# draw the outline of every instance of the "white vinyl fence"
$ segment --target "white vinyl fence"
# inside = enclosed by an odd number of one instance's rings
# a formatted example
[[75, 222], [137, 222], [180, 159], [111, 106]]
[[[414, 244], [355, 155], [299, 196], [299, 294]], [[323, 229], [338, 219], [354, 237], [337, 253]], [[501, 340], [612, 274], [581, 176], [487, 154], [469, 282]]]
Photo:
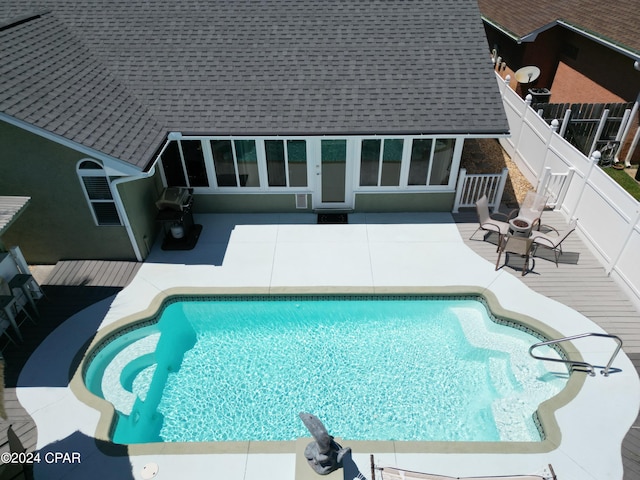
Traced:
[[[556, 133], [558, 121], [550, 126], [531, 108], [530, 104], [513, 91], [503, 79], [497, 76], [504, 106], [511, 129], [511, 137], [500, 140], [502, 145], [528, 180], [540, 190], [545, 189], [548, 193], [557, 195], [555, 208], [565, 213], [567, 218], [578, 218], [578, 231], [605, 267], [606, 271], [631, 293], [636, 304], [640, 307], [640, 204], [597, 165], [600, 155], [596, 150], [589, 159]], [[551, 180], [554, 176], [565, 180]]]

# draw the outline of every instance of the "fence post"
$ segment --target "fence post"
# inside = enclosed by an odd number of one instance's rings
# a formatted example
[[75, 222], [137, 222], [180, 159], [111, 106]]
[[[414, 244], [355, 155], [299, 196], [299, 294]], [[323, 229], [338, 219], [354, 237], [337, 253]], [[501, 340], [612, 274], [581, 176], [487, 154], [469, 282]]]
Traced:
[[507, 179], [508, 173], [508, 168], [504, 167], [501, 173], [501, 176], [496, 193], [494, 206], [493, 211], [494, 213], [499, 210], [500, 205]]
[[629, 227], [626, 233], [625, 239], [616, 255], [615, 259], [611, 262], [610, 266], [606, 268], [607, 275], [610, 275], [617, 265], [619, 261], [622, 254], [628, 245], [631, 238], [636, 225], [640, 222], [640, 208], [636, 208], [635, 217], [631, 219]]
[[565, 113], [561, 127], [559, 133], [559, 135], [563, 138], [565, 137], [566, 131], [570, 122], [571, 118], [571, 109], [566, 109]]
[[553, 138], [554, 133], [558, 132], [559, 123], [557, 119], [551, 121], [549, 136], [546, 142], [545, 150], [545, 154], [543, 160], [540, 171], [539, 171], [537, 176], [538, 180], [538, 185], [535, 191], [539, 191], [541, 178], [543, 177], [546, 168], [546, 163], [549, 155], [550, 149], [550, 145]]
[[583, 185], [575, 203], [573, 210], [569, 218], [575, 217], [577, 210], [583, 195], [592, 172], [595, 165], [597, 165], [600, 160], [601, 156], [600, 152], [595, 150], [590, 157], [591, 162], [589, 167], [585, 174], [583, 181]]
[[525, 98], [525, 108], [522, 115], [521, 120], [520, 129], [518, 134], [518, 138], [514, 141], [514, 156], [519, 155], [519, 148], [523, 134], [524, 129], [526, 121], [526, 115], [529, 108], [531, 107], [532, 99], [533, 98], [531, 94], [527, 94]]
[[457, 189], [453, 209], [453, 213], [458, 213], [461, 202], [461, 200], [465, 185], [466, 168], [461, 168], [459, 173], [457, 185]]
[[600, 139], [601, 134], [604, 129], [609, 113], [609, 109], [605, 109], [601, 118], [591, 147], [589, 153], [589, 157], [593, 154], [597, 147], [597, 143]]
[[504, 101], [504, 97], [506, 96], [507, 88], [510, 88], [510, 82], [511, 78], [510, 75], [506, 75], [505, 79], [504, 77], [504, 82], [506, 86], [507, 87], [503, 90], [503, 94], [502, 96], [503, 98], [503, 103]]
[[[640, 93], [639, 93], [633, 106], [623, 133], [621, 139], [620, 147], [616, 156], [616, 161], [620, 161], [619, 154], [629, 134], [633, 120], [638, 112], [640, 105]], [[629, 168], [631, 158], [634, 152], [635, 147], [633, 147], [628, 150], [628, 153], [625, 159], [625, 166]], [[636, 146], [637, 144], [637, 130], [636, 132]]]

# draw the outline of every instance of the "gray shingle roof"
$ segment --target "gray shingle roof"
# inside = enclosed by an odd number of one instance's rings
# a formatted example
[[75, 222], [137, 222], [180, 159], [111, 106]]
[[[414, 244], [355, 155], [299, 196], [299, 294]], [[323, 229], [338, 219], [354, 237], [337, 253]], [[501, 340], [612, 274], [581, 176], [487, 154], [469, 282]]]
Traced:
[[19, 119], [129, 163], [143, 168], [167, 132], [147, 110], [85, 46], [81, 40], [73, 34], [50, 13], [45, 13], [30, 20], [0, 31], [0, 111]]
[[[502, 134], [509, 130], [489, 58], [489, 53], [476, 0], [181, 0], [112, 0], [104, 3], [87, 0], [43, 0], [30, 2], [31, 8], [51, 8], [56, 15], [151, 113], [170, 130], [216, 134], [344, 134], [355, 133], [398, 134], [419, 133]], [[112, 121], [123, 123], [119, 111]]]

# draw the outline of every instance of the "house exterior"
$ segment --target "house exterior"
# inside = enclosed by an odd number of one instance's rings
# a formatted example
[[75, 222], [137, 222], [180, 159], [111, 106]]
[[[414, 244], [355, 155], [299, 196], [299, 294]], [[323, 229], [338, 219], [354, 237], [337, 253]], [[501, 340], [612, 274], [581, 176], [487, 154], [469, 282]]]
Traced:
[[[525, 96], [531, 86], [538, 89], [547, 88], [551, 94], [548, 100], [552, 103], [615, 103], [636, 102], [633, 119], [626, 133], [626, 145], [620, 155], [621, 159], [629, 153], [638, 124], [638, 103], [640, 96], [640, 0], [631, 0], [610, 3], [593, 0], [572, 0], [560, 2], [545, 0], [520, 5], [516, 8], [506, 8], [501, 0], [479, 0], [489, 46], [500, 60], [497, 69], [503, 77], [511, 74], [511, 87]], [[540, 77], [530, 84], [519, 85], [513, 73], [522, 67], [531, 65], [540, 68]], [[629, 154], [629, 161], [640, 162], [640, 149]]]
[[457, 175], [464, 141], [470, 138], [495, 138], [508, 135], [508, 125], [496, 84], [477, 4], [472, 0], [286, 1], [130, 1], [94, 2], [73, 0], [5, 1], [0, 8], [0, 48], [3, 59], [0, 80], [0, 194], [31, 196], [30, 206], [1, 238], [6, 245], [18, 243], [29, 261], [51, 263], [63, 258], [145, 259], [158, 232], [156, 200], [167, 185], [194, 188], [194, 212], [451, 211], [455, 196]]

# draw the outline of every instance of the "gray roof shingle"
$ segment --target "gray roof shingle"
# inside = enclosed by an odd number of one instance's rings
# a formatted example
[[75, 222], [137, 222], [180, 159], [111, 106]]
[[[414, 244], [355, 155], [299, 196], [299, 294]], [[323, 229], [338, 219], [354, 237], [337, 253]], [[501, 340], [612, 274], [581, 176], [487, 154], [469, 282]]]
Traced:
[[[21, 0], [34, 8], [49, 8], [108, 69], [124, 88], [124, 92], [130, 92], [169, 130], [222, 135], [319, 134], [503, 134], [509, 130], [492, 69], [476, 0], [249, 0], [154, 0], [111, 0], [103, 3], [90, 0]], [[104, 90], [95, 92], [95, 101], [113, 105], [118, 96]], [[62, 128], [72, 128], [77, 119], [73, 115], [59, 121]], [[118, 123], [127, 116], [117, 109], [108, 120]]]
[[[0, 111], [36, 126], [139, 167], [144, 168], [166, 134], [166, 130], [148, 111], [84, 45], [82, 41], [74, 35], [51, 13], [45, 13], [26, 22], [0, 31]], [[126, 132], [134, 128], [138, 133], [135, 139], [127, 139]]]

